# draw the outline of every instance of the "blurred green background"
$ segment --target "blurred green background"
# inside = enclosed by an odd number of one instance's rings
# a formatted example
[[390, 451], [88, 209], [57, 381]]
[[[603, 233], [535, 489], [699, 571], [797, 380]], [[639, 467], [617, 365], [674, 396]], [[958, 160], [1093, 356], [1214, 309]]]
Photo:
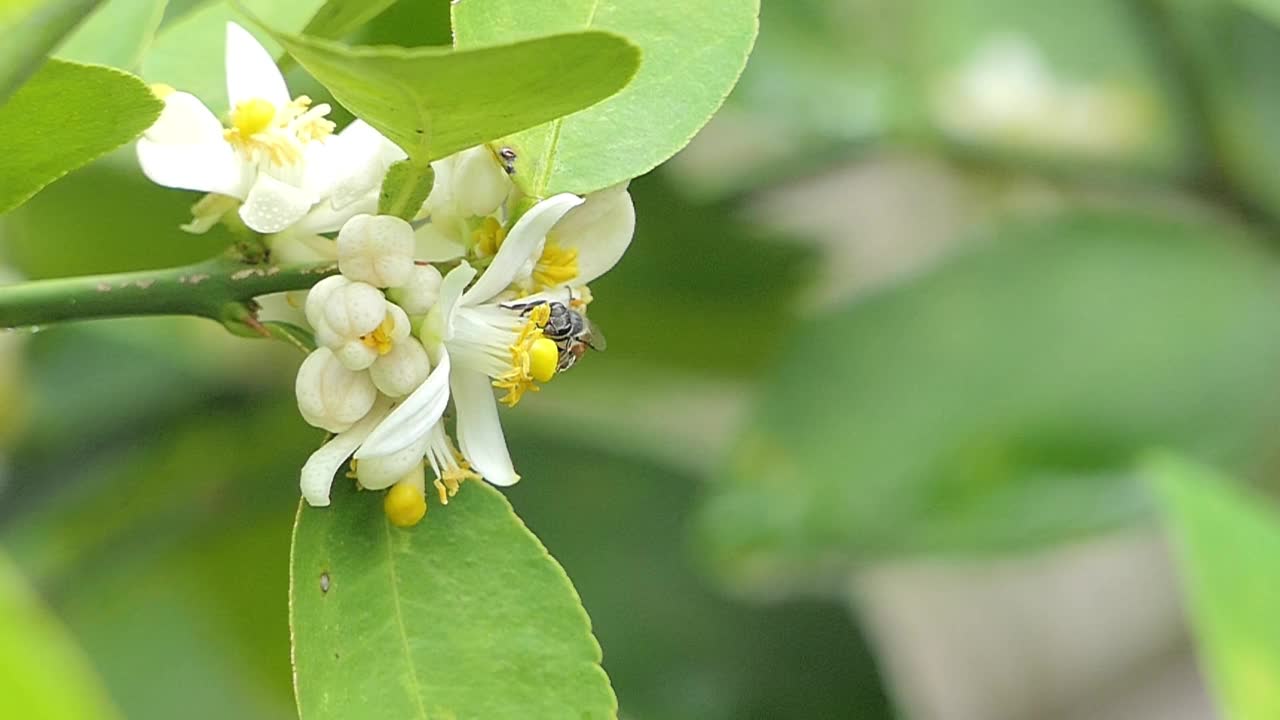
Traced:
[[[1175, 572], [1138, 467], [1154, 447], [1198, 459], [1267, 490], [1275, 489], [1280, 411], [1280, 280], [1276, 240], [1280, 217], [1280, 30], [1270, 3], [1220, 0], [765, 0], [758, 48], [727, 106], [677, 159], [633, 183], [638, 235], [622, 264], [594, 287], [593, 315], [611, 345], [503, 417], [524, 480], [507, 497], [572, 577], [591, 616], [627, 720], [746, 718], [1195, 719], [1217, 717], [1191, 653]], [[0, 482], [0, 544], [85, 655], [126, 718], [281, 718], [293, 716], [286, 603], [289, 540], [300, 464], [323, 437], [299, 419], [290, 391], [299, 356], [285, 346], [232, 338], [211, 322], [162, 319], [68, 325], [0, 336], [0, 435], [7, 449]], [[67, 177], [0, 221], [0, 257], [20, 275], [37, 278], [165, 266], [214, 255], [229, 238], [179, 233], [194, 197], [148, 184], [125, 149]], [[402, 0], [353, 39], [414, 45], [438, 42], [442, 4]], [[205, 5], [170, 2], [156, 48]]]

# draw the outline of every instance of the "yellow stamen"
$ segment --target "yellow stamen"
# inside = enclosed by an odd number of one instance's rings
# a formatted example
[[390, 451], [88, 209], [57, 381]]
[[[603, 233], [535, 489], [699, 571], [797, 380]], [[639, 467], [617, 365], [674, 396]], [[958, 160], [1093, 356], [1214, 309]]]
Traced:
[[527, 322], [509, 349], [511, 354], [511, 369], [503, 375], [493, 380], [493, 386], [507, 391], [501, 402], [513, 408], [527, 391], [537, 392], [539, 388], [534, 381], [539, 379], [532, 372], [531, 352], [539, 340], [551, 341], [543, 336], [543, 329], [550, 318], [550, 305], [542, 304], [530, 310]]
[[396, 483], [387, 493], [384, 499], [384, 511], [392, 524], [402, 528], [412, 527], [422, 520], [428, 510], [423, 490], [410, 482], [402, 481]]
[[310, 98], [301, 95], [280, 109], [265, 99], [255, 98], [238, 103], [230, 115], [231, 127], [224, 131], [224, 138], [246, 158], [254, 162], [265, 158], [279, 165], [293, 164], [301, 160], [306, 143], [329, 136], [336, 126], [324, 117], [329, 111], [328, 105], [323, 104], [312, 109]]
[[150, 90], [156, 98], [163, 100], [176, 91], [172, 86], [161, 83], [155, 83], [150, 85]]
[[506, 237], [506, 229], [493, 216], [487, 216], [472, 233], [472, 238], [475, 256], [481, 258], [490, 257], [496, 254]]
[[532, 277], [539, 289], [554, 287], [568, 283], [579, 275], [577, 261], [578, 253], [576, 249], [568, 249], [562, 248], [556, 243], [548, 242], [532, 273]]
[[373, 331], [360, 337], [361, 342], [366, 346], [377, 351], [379, 355], [386, 355], [391, 351], [393, 344], [392, 335], [395, 325], [394, 317], [388, 313], [380, 325]]

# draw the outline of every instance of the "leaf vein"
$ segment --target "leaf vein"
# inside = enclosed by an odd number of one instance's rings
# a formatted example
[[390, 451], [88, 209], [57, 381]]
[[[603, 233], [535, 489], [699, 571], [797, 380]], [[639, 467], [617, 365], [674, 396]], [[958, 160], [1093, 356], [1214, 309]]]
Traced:
[[427, 720], [427, 716], [414, 661], [408, 643], [407, 630], [405, 626], [400, 600], [399, 583], [394, 554], [392, 550], [392, 538], [390, 528], [390, 521], [384, 518], [383, 522], [386, 540], [388, 567], [391, 578], [394, 613], [401, 640], [401, 644], [409, 670], [409, 675], [420, 718]]

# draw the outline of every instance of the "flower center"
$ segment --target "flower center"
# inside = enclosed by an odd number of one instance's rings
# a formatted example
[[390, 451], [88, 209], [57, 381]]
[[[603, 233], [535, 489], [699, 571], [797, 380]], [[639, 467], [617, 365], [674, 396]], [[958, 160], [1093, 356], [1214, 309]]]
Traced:
[[578, 276], [579, 272], [577, 263], [578, 253], [576, 249], [566, 249], [553, 242], [548, 242], [533, 270], [532, 277], [538, 289], [543, 289], [566, 284]]
[[526, 322], [509, 347], [510, 367], [506, 372], [494, 378], [492, 385], [507, 392], [500, 401], [513, 408], [527, 391], [538, 391], [536, 381], [546, 382], [554, 373], [554, 360], [551, 364], [549, 373], [546, 368], [546, 347], [549, 343], [554, 357], [556, 351], [554, 342], [544, 336], [543, 332], [550, 315], [550, 306], [542, 303], [529, 311]]
[[377, 351], [379, 355], [387, 355], [393, 347], [393, 339], [392, 334], [395, 327], [394, 317], [388, 313], [380, 325], [371, 332], [360, 337], [361, 342], [366, 346]]
[[304, 95], [279, 108], [266, 99], [256, 98], [238, 102], [230, 114], [230, 127], [224, 131], [224, 138], [249, 161], [256, 162], [268, 160], [278, 165], [291, 165], [301, 160], [307, 144], [325, 138], [333, 132], [335, 124], [325, 118], [331, 108], [325, 103], [312, 108], [310, 98]]
[[487, 216], [472, 233], [473, 246], [475, 255], [480, 258], [491, 257], [496, 254], [506, 236], [506, 230], [498, 220], [492, 216]]

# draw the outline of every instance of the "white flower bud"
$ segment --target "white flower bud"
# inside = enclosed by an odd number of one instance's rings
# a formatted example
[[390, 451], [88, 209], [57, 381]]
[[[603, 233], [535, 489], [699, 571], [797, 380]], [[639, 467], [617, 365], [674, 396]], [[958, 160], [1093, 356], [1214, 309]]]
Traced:
[[340, 272], [349, 279], [366, 283], [376, 287], [390, 287], [402, 285], [408, 278], [414, 266], [413, 259], [415, 240], [413, 228], [404, 220], [390, 215], [355, 215], [344, 224], [337, 237], [337, 246]]
[[368, 370], [373, 383], [384, 394], [393, 398], [403, 397], [409, 394], [425, 381], [430, 372], [431, 366], [429, 357], [423, 346], [416, 338], [408, 337], [395, 343], [390, 352], [376, 359]]
[[344, 432], [367, 414], [377, 398], [377, 392], [372, 381], [367, 373], [352, 371], [343, 366], [329, 349], [322, 347], [312, 352], [301, 365], [295, 383], [295, 392], [300, 412], [308, 424], [336, 433]]
[[434, 266], [428, 265], [415, 266], [406, 282], [402, 285], [389, 293], [398, 305], [404, 309], [409, 315], [422, 315], [428, 312], [435, 304], [438, 298], [440, 285], [442, 281], [441, 273]]
[[362, 282], [351, 282], [331, 292], [324, 303], [323, 322], [337, 336], [346, 339], [353, 339], [373, 332], [385, 320], [387, 313], [387, 302], [381, 291], [374, 287]]
[[472, 216], [486, 216], [492, 214], [502, 205], [511, 189], [511, 180], [487, 146], [479, 146], [460, 152], [452, 180], [456, 203], [463, 212]]
[[356, 464], [356, 475], [361, 486], [370, 490], [379, 490], [390, 486], [422, 464], [430, 437], [425, 434], [409, 446], [395, 453], [388, 455], [369, 458], [361, 458]]
[[323, 279], [317, 283], [308, 291], [304, 309], [307, 320], [313, 329], [319, 331], [324, 323], [324, 309], [332, 293], [339, 288], [349, 285], [350, 281], [340, 275], [334, 275]]
[[336, 344], [331, 346], [339, 360], [350, 370], [363, 370], [369, 368], [376, 360], [391, 353], [397, 345], [409, 338], [411, 331], [411, 324], [409, 318], [399, 306], [382, 299], [383, 319], [369, 332], [355, 337], [324, 334], [317, 332], [317, 341], [338, 339]]

